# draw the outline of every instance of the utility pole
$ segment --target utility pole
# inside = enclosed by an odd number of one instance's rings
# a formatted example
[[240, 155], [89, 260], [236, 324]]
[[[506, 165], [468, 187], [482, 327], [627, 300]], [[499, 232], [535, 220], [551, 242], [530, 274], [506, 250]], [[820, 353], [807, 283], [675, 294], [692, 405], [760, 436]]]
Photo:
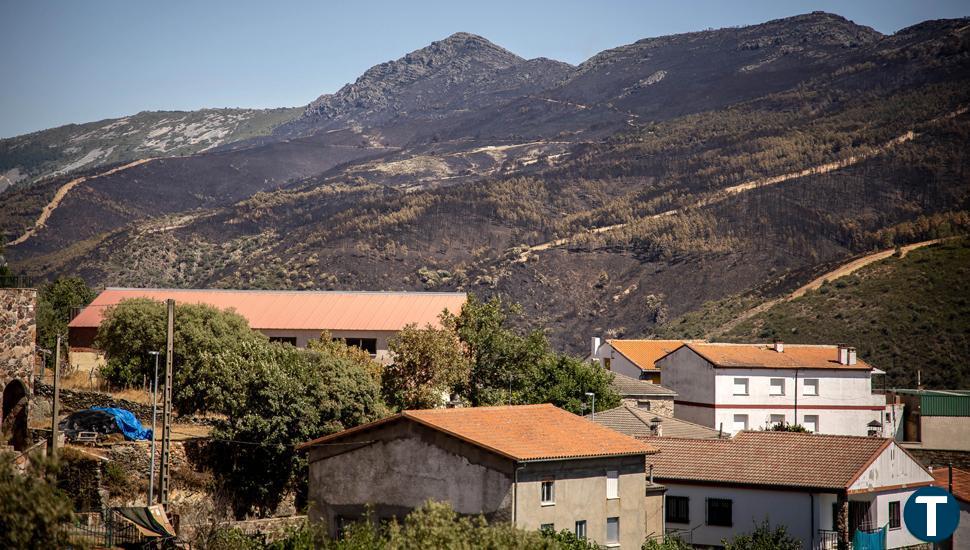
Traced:
[[58, 446], [58, 420], [59, 414], [60, 368], [61, 336], [57, 336], [54, 357], [53, 391], [52, 410], [52, 429], [51, 452], [52, 456], [56, 457]]
[[156, 429], [157, 423], [158, 376], [159, 360], [160, 352], [156, 351], [150, 351], [149, 354], [154, 356], [155, 360], [155, 367], [153, 388], [152, 421], [152, 434], [150, 464], [150, 476], [148, 490], [148, 501], [147, 505], [150, 506], [154, 504], [155, 463], [156, 461], [156, 449], [157, 433]]
[[161, 468], [159, 479], [160, 486], [159, 493], [162, 505], [167, 510], [168, 506], [169, 486], [170, 444], [172, 403], [173, 367], [174, 345], [174, 325], [175, 303], [174, 299], [167, 299], [167, 333], [166, 356], [166, 374], [164, 379], [162, 433]]

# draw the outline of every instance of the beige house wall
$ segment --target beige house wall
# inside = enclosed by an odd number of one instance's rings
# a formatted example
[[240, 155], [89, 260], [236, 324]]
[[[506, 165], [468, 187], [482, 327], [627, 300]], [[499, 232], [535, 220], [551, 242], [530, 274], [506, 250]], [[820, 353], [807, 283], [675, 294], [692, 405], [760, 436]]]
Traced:
[[942, 416], [921, 416], [921, 447], [927, 449], [938, 449], [970, 451], [970, 417]]
[[[388, 341], [397, 333], [393, 331], [329, 331], [332, 337], [337, 338], [372, 338], [376, 340], [376, 354], [374, 358], [385, 365], [391, 363], [391, 358], [388, 348]], [[327, 329], [303, 330], [271, 329], [255, 329], [269, 337], [291, 337], [296, 338], [296, 347], [307, 348], [309, 341], [319, 339], [322, 332]]]
[[[551, 523], [557, 531], [565, 529], [574, 532], [576, 521], [587, 521], [587, 538], [606, 547], [607, 518], [620, 517], [620, 537], [617, 545], [608, 545], [614, 548], [639, 549], [646, 536], [646, 520], [660, 512], [645, 512], [644, 507], [647, 503], [662, 507], [662, 501], [645, 499], [646, 487], [645, 465], [644, 456], [623, 457], [528, 463], [519, 470], [514, 499], [515, 525], [525, 529], [537, 529]], [[554, 480], [555, 494], [554, 504], [542, 504], [541, 499], [541, 483], [549, 479]], [[618, 498], [607, 499], [607, 473], [610, 469], [618, 471]]]

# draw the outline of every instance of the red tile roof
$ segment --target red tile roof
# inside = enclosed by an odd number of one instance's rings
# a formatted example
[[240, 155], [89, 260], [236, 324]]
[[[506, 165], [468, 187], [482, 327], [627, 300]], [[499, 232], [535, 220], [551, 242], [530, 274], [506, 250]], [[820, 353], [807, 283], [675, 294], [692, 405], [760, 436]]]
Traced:
[[91, 304], [69, 323], [69, 327], [98, 327], [102, 320], [105, 309], [126, 299], [145, 298], [161, 301], [171, 298], [181, 303], [206, 304], [222, 309], [233, 309], [248, 320], [250, 327], [256, 329], [397, 331], [410, 324], [439, 326], [439, 316], [445, 309], [458, 314], [467, 298], [465, 293], [406, 292], [280, 291], [171, 289], [138, 289], [108, 288], [99, 294]]
[[762, 431], [742, 431], [730, 439], [683, 439], [663, 437], [650, 439], [649, 443], [661, 451], [647, 459], [654, 467], [654, 475], [660, 482], [681, 480], [720, 484], [839, 490], [846, 490], [893, 440], [883, 438]]
[[409, 420], [448, 434], [516, 461], [521, 461], [649, 454], [657, 451], [653, 447], [628, 436], [602, 426], [549, 404], [531, 405], [415, 410], [408, 410], [388, 418], [317, 439], [300, 445], [301, 449], [321, 443], [331, 442], [351, 434], [362, 432], [388, 422], [398, 420]]
[[[952, 493], [957, 499], [970, 504], [970, 471], [953, 468], [953, 486]], [[948, 467], [934, 467], [931, 473], [935, 479], [935, 485], [944, 489], [949, 490], [949, 476]]]
[[655, 361], [684, 345], [685, 340], [628, 340], [612, 339], [607, 341], [614, 349], [642, 370], [649, 371], [656, 371]]
[[838, 362], [838, 345], [809, 345], [785, 344], [783, 353], [775, 351], [771, 345], [757, 344], [686, 343], [687, 347], [704, 358], [716, 367], [737, 368], [764, 368], [787, 369], [800, 368], [823, 369], [870, 370], [874, 367], [859, 359], [854, 365], [843, 365]]

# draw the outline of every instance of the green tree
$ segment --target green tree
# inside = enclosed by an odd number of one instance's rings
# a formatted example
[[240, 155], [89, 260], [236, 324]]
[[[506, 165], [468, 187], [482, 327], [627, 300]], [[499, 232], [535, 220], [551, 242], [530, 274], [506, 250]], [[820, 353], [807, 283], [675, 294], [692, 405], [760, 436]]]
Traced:
[[803, 426], [799, 424], [792, 424], [785, 422], [781, 422], [770, 426], [769, 431], [791, 432], [798, 433], [809, 433], [809, 430]]
[[755, 525], [753, 533], [737, 535], [732, 540], [721, 540], [726, 550], [798, 550], [802, 548], [802, 542], [788, 534], [787, 529], [783, 524], [772, 528], [767, 519]]
[[[175, 314], [174, 347], [175, 379], [173, 389], [173, 402], [182, 415], [223, 409], [226, 401], [234, 398], [229, 388], [235, 389], [239, 372], [232, 370], [222, 370], [221, 365], [207, 360], [207, 357], [225, 350], [235, 350], [248, 343], [266, 341], [266, 337], [248, 327], [246, 319], [232, 311], [223, 311], [211, 306], [199, 304], [177, 304]], [[162, 362], [166, 345], [166, 308], [163, 303], [142, 298], [123, 301], [107, 310], [96, 339], [96, 346], [106, 354], [107, 364], [101, 371], [107, 381], [117, 387], [138, 385], [154, 376], [154, 359], [147, 353], [154, 350], [163, 351]]]
[[21, 475], [15, 471], [11, 455], [3, 453], [0, 457], [0, 548], [60, 548], [68, 546], [68, 539], [60, 527], [73, 519], [71, 500], [55, 486], [53, 476], [56, 471], [55, 463], [44, 461], [33, 461], [29, 475]]
[[650, 539], [644, 542], [642, 546], [642, 550], [692, 550], [693, 547], [676, 536], [664, 536], [662, 540]]
[[73, 309], [85, 306], [95, 298], [96, 294], [80, 277], [65, 277], [56, 280], [44, 286], [39, 292], [36, 315], [38, 344], [42, 347], [53, 350], [58, 335], [66, 336], [67, 326]]
[[250, 341], [235, 349], [226, 348], [204, 358], [216, 371], [237, 373], [220, 389], [226, 393], [221, 410], [226, 419], [217, 421], [213, 432], [214, 474], [220, 487], [232, 495], [236, 514], [240, 516], [253, 511], [261, 515], [275, 508], [288, 488], [301, 490], [307, 481], [305, 454], [295, 452], [295, 445], [326, 434], [332, 433], [379, 418], [386, 413], [378, 381], [366, 367], [346, 356], [262, 341]]
[[501, 404], [551, 403], [575, 413], [581, 413], [585, 392], [595, 393], [598, 407], [605, 408], [616, 406], [619, 402], [619, 397], [610, 385], [612, 375], [599, 366], [553, 351], [543, 331], [532, 329], [521, 335], [511, 327], [514, 319], [522, 314], [518, 305], [507, 305], [498, 298], [482, 301], [471, 294], [459, 315], [446, 314], [442, 316], [443, 325], [455, 332], [471, 367], [468, 381], [460, 391], [461, 396], [472, 406]]
[[383, 386], [386, 402], [399, 409], [432, 408], [441, 406], [443, 397], [468, 381], [469, 363], [462, 351], [461, 344], [452, 330], [429, 327], [421, 329], [409, 324], [389, 341], [389, 350], [394, 356], [393, 364], [384, 369]]

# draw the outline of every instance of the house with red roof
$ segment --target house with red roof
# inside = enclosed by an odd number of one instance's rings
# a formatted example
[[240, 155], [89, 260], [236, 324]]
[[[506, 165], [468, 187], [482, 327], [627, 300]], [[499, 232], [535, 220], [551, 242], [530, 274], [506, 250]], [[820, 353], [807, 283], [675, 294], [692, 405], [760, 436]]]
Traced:
[[673, 416], [731, 434], [750, 429], [768, 428], [780, 424], [799, 424], [811, 432], [830, 434], [893, 437], [902, 427], [902, 404], [887, 404], [886, 395], [873, 391], [873, 375], [886, 374], [857, 357], [856, 349], [843, 345], [787, 345], [781, 342], [770, 344], [733, 344], [688, 342], [657, 360], [656, 364], [663, 373], [664, 386], [677, 392]]
[[388, 340], [407, 325], [440, 327], [440, 315], [446, 310], [458, 314], [468, 298], [465, 293], [427, 292], [278, 291], [270, 290], [171, 289], [106, 288], [68, 324], [68, 338], [72, 353], [72, 364], [76, 364], [74, 357], [83, 357], [85, 352], [92, 352], [95, 336], [107, 310], [127, 299], [145, 298], [163, 302], [169, 298], [183, 304], [204, 304], [223, 309], [230, 309], [247, 319], [250, 327], [266, 335], [271, 339], [306, 348], [309, 340], [318, 339], [323, 331], [367, 351], [380, 362], [389, 362]]
[[835, 550], [840, 539], [844, 542], [885, 529], [885, 548], [901, 548], [922, 543], [904, 527], [903, 518], [907, 499], [916, 489], [934, 483], [931, 474], [903, 448], [888, 438], [764, 431], [743, 431], [729, 439], [654, 437], [647, 442], [660, 451], [647, 457], [655, 481], [666, 486], [665, 511], [666, 530], [695, 545], [720, 546], [722, 540], [753, 531], [756, 525], [766, 520], [773, 526], [781, 525], [808, 550]]
[[663, 488], [647, 482], [645, 459], [657, 450], [648, 444], [551, 405], [532, 405], [418, 410], [408, 410], [384, 419], [310, 441], [298, 447], [308, 454], [310, 519], [325, 522], [333, 534], [348, 522], [361, 519], [369, 508], [377, 520], [403, 517], [429, 500], [448, 502], [460, 514], [482, 515], [490, 522], [508, 522], [525, 529], [569, 530], [602, 546], [638, 549], [648, 536], [663, 536]]

